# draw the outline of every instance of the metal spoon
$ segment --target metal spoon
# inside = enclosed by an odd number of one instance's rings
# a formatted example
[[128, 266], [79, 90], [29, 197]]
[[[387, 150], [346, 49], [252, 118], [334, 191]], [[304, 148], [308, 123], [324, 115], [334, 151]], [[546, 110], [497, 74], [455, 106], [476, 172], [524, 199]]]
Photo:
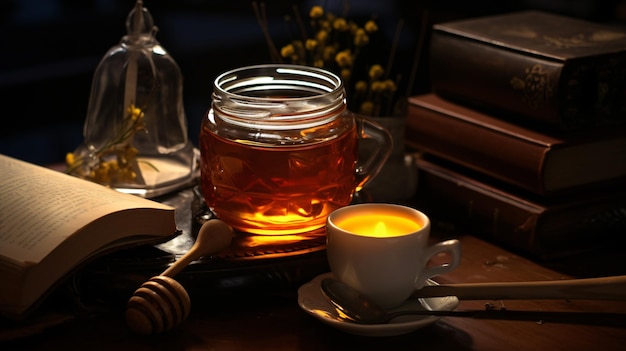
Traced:
[[336, 308], [342, 312], [342, 316], [352, 322], [360, 324], [384, 324], [399, 316], [414, 315], [461, 317], [484, 319], [517, 320], [526, 321], [564, 323], [626, 327], [626, 314], [594, 312], [562, 312], [540, 311], [515, 311], [503, 309], [467, 310], [462, 311], [448, 310], [401, 310], [390, 312], [384, 309], [355, 289], [338, 280], [331, 278], [326, 278], [321, 281], [321, 290], [326, 299]]

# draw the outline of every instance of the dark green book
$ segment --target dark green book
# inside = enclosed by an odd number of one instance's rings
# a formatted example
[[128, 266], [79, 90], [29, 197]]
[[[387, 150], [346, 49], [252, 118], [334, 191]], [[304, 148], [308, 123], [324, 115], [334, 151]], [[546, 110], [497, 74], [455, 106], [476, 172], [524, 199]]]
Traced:
[[524, 11], [434, 24], [430, 50], [430, 67], [432, 87], [435, 92], [451, 99], [493, 112], [504, 111], [516, 122], [566, 130], [621, 124], [626, 124], [626, 28], [592, 22], [539, 11]]

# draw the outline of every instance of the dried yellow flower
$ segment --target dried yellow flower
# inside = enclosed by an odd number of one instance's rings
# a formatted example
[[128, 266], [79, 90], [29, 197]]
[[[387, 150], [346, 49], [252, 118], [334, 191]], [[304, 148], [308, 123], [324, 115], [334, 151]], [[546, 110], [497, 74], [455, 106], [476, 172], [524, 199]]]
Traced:
[[349, 81], [351, 77], [352, 73], [352, 70], [349, 68], [343, 68], [340, 73], [341, 77], [344, 81]]
[[362, 47], [367, 45], [369, 42], [369, 37], [364, 29], [360, 28], [356, 30], [354, 40], [354, 45], [358, 47]]
[[310, 18], [313, 19], [318, 19], [324, 16], [324, 10], [322, 6], [313, 6], [310, 11], [309, 14]]
[[378, 26], [374, 20], [368, 20], [364, 26], [365, 31], [368, 33], [373, 33], [377, 31], [378, 31]]
[[111, 181], [111, 177], [109, 173], [110, 166], [110, 162], [102, 162], [91, 172], [91, 176], [98, 182], [101, 183], [108, 183]]
[[295, 49], [293, 45], [292, 44], [288, 44], [281, 48], [281, 56], [285, 58], [288, 58], [295, 54]]
[[387, 79], [382, 82], [383, 86], [383, 91], [388, 92], [395, 92], [397, 89], [396, 83], [392, 80], [391, 79]]
[[321, 29], [316, 34], [316, 38], [319, 42], [324, 43], [328, 38], [329, 34], [327, 30]]
[[316, 40], [312, 39], [307, 39], [305, 45], [306, 50], [311, 51], [315, 50], [316, 47], [317, 49], [318, 43]]
[[381, 65], [377, 64], [371, 66], [369, 71], [368, 75], [370, 79], [375, 80], [379, 79], [383, 76], [384, 72], [384, 70]]
[[338, 53], [337, 54], [335, 58], [336, 63], [342, 68], [351, 67], [352, 67], [353, 62], [353, 58], [351, 54], [350, 50], [346, 49]]
[[[103, 184], [114, 184], [120, 182], [131, 182], [136, 180], [137, 174], [133, 168], [137, 162], [138, 150], [131, 144], [133, 136], [137, 131], [145, 130], [144, 111], [132, 104], [127, 108], [127, 114], [125, 118], [126, 123], [117, 135], [112, 136], [103, 146], [89, 154], [82, 157], [70, 152], [66, 154], [66, 163], [68, 167], [66, 173], [71, 174]], [[147, 164], [154, 168], [151, 164]]]
[[66, 155], [65, 159], [66, 163], [69, 167], [72, 167], [76, 162], [75, 156], [74, 153], [70, 152], [69, 151]]
[[[321, 6], [311, 6], [309, 13], [311, 28], [311, 33], [307, 32], [305, 25], [302, 21], [298, 21], [297, 26], [300, 33], [299, 39], [293, 40], [273, 56], [283, 58], [294, 64], [307, 65], [327, 69], [336, 73], [343, 79], [347, 95], [348, 106], [366, 115], [390, 115], [396, 112], [395, 105], [395, 93], [398, 89], [395, 81], [388, 79], [389, 72], [385, 72], [382, 65], [369, 62], [370, 58], [365, 50], [374, 38], [373, 33], [379, 32], [378, 23], [373, 19], [366, 20], [362, 27], [354, 21], [327, 11]], [[393, 52], [397, 46], [394, 42], [390, 59], [394, 57]], [[296, 21], [301, 17], [296, 16]], [[389, 62], [386, 67], [391, 67]]]
[[131, 120], [136, 121], [137, 121], [143, 118], [144, 116], [144, 114], [142, 110], [137, 107], [133, 105], [131, 105], [128, 109], [129, 116]]
[[366, 82], [362, 80], [360, 81], [358, 81], [355, 85], [355, 92], [359, 93], [363, 93], [367, 92], [368, 86], [367, 82]]
[[338, 31], [346, 31], [350, 28], [348, 25], [347, 21], [343, 18], [339, 17], [340, 18], [336, 18], [333, 22], [333, 29], [337, 30]]
[[372, 92], [377, 93], [383, 92], [384, 90], [385, 85], [380, 81], [373, 81], [370, 87]]
[[323, 52], [322, 57], [323, 61], [327, 62], [333, 60], [336, 54], [336, 48], [333, 46], [325, 46]]

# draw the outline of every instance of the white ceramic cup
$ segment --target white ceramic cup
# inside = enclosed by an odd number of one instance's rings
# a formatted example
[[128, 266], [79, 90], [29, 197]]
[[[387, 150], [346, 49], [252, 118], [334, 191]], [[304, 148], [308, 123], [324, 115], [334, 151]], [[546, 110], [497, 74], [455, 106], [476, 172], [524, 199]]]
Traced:
[[[330, 269], [336, 278], [361, 292], [384, 308], [397, 307], [406, 301], [414, 291], [424, 286], [429, 278], [452, 271], [460, 264], [461, 256], [460, 242], [456, 239], [439, 242], [429, 247], [429, 238], [431, 226], [428, 216], [416, 209], [400, 205], [377, 203], [368, 203], [343, 207], [331, 213], [327, 219], [326, 231], [327, 239], [327, 256]], [[450, 263], [429, 267], [428, 263], [433, 256], [445, 252], [450, 254]]]

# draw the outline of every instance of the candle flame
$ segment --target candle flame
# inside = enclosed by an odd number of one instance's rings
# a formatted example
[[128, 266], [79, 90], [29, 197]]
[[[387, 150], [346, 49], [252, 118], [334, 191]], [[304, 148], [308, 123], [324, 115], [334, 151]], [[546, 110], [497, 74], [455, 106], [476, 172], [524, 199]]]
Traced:
[[385, 236], [387, 233], [387, 228], [384, 222], [380, 221], [379, 220], [375, 226], [374, 231], [374, 233], [373, 231], [374, 236]]
[[390, 237], [406, 235], [414, 232], [420, 229], [420, 224], [411, 218], [407, 218], [390, 214], [379, 214], [371, 215], [369, 214], [364, 216], [354, 216], [342, 219], [337, 225], [341, 228], [354, 234], [375, 237]]

